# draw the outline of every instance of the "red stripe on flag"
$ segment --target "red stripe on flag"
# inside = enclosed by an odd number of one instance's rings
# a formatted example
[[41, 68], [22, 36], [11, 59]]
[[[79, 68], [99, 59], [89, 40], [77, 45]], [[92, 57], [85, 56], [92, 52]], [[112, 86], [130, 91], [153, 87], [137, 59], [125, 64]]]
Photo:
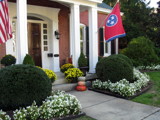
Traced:
[[12, 32], [10, 23], [9, 16], [8, 7], [7, 0], [1, 0], [0, 3], [0, 44], [4, 43], [5, 42], [9, 39], [12, 38]]

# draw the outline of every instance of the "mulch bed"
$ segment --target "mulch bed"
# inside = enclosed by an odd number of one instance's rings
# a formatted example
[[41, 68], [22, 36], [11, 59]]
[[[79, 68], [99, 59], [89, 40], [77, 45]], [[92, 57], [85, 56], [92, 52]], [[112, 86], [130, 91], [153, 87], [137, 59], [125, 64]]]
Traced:
[[137, 91], [135, 95], [130, 97], [125, 97], [118, 94], [110, 91], [108, 90], [95, 89], [91, 87], [87, 88], [90, 90], [101, 93], [109, 95], [116, 97], [117, 97], [130, 100], [131, 99], [132, 99], [142, 94], [151, 88], [153, 84], [151, 83], [153, 82], [149, 82], [147, 86], [141, 89], [141, 91]]
[[50, 120], [70, 120], [81, 117], [81, 116], [85, 116], [86, 114], [83, 112], [79, 113], [81, 114], [75, 115], [71, 115], [60, 118], [55, 118]]
[[149, 70], [145, 69], [147, 70], [138, 70], [143, 73], [148, 72], [159, 72], [160, 70]]
[[[81, 116], [85, 116], [86, 114], [83, 112], [79, 113], [81, 114], [75, 115], [69, 115], [64, 117], [54, 118], [49, 120], [70, 120], [81, 117]], [[7, 111], [7, 114], [13, 119], [11, 120], [15, 120], [13, 118], [13, 111]], [[43, 119], [38, 119], [41, 120], [45, 120]]]

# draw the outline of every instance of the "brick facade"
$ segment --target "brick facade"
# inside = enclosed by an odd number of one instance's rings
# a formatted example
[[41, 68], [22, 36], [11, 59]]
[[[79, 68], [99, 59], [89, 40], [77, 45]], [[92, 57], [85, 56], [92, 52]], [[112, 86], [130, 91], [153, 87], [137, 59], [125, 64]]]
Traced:
[[6, 47], [5, 43], [1, 44], [0, 45], [0, 59], [4, 56], [6, 55]]

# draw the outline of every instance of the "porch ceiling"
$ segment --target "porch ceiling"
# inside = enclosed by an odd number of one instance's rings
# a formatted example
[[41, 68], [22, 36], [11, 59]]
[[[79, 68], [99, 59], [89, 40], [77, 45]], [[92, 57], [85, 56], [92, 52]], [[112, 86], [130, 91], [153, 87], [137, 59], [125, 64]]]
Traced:
[[61, 2], [66, 4], [67, 2], [70, 6], [70, 4], [78, 4], [84, 6], [91, 6], [89, 7], [93, 6], [97, 6], [97, 3], [102, 3], [103, 0], [51, 0], [49, 1]]

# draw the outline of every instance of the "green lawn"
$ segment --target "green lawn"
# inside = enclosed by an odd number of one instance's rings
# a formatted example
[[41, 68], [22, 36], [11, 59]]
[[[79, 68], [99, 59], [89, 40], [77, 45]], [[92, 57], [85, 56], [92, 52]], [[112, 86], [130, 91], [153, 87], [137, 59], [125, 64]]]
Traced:
[[146, 73], [150, 76], [152, 83], [153, 81], [153, 85], [151, 89], [145, 93], [131, 100], [137, 102], [144, 104], [155, 106], [160, 107], [160, 71], [157, 72], [150, 72]]
[[74, 119], [72, 120], [97, 120], [95, 119], [94, 119], [88, 116], [82, 116], [82, 117]]

